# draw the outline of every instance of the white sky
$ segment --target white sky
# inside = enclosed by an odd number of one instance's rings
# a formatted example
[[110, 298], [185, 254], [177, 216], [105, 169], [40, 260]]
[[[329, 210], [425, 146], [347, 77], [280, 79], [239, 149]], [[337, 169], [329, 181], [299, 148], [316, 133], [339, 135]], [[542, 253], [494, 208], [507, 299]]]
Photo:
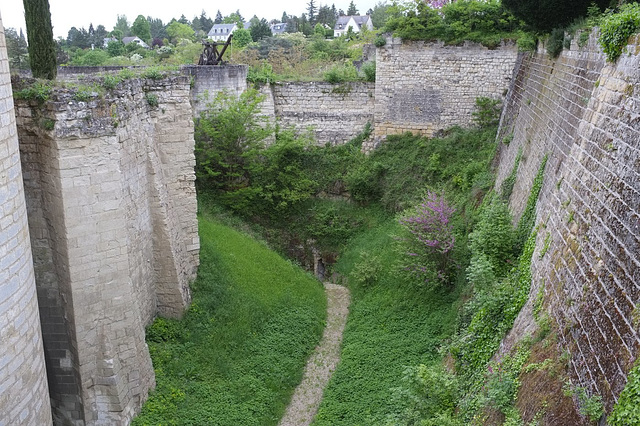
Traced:
[[[283, 12], [299, 16], [306, 11], [308, 0], [237, 0], [217, 3], [192, 0], [100, 0], [95, 1], [81, 0], [49, 0], [54, 36], [67, 38], [68, 30], [73, 26], [88, 29], [90, 22], [96, 27], [101, 23], [110, 32], [114, 27], [118, 14], [126, 15], [130, 25], [139, 14], [161, 19], [166, 24], [173, 18], [178, 19], [183, 13], [190, 21], [204, 10], [210, 18], [214, 19], [218, 9], [225, 16], [239, 9], [242, 16], [248, 21], [253, 15], [269, 20], [281, 18]], [[4, 28], [25, 28], [23, 0], [0, 0], [0, 12]], [[363, 14], [382, 0], [353, 0], [359, 12]], [[350, 0], [316, 1], [316, 6], [335, 4], [337, 9], [347, 10]]]

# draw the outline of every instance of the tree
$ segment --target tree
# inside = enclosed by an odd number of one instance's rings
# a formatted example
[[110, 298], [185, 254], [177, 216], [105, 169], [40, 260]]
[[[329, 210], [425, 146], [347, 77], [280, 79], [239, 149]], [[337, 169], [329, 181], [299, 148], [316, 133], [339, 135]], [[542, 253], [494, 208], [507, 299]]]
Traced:
[[206, 34], [211, 29], [214, 24], [214, 21], [210, 18], [209, 18], [204, 10], [203, 9], [199, 18], [201, 27], [202, 27], [202, 29]]
[[317, 23], [323, 24], [328, 26], [331, 28], [335, 28], [336, 16], [333, 10], [328, 6], [324, 5], [319, 8], [316, 20]]
[[369, 14], [374, 28], [379, 29], [383, 28], [386, 22], [391, 15], [391, 6], [384, 2], [378, 2], [373, 9]]
[[124, 46], [124, 44], [120, 41], [113, 41], [113, 40], [108, 43], [106, 50], [110, 57], [123, 56], [125, 51]]
[[251, 21], [251, 24], [249, 30], [253, 41], [256, 42], [261, 39], [266, 37], [270, 37], [273, 35], [270, 27], [267, 21], [263, 18], [260, 20], [254, 16]]
[[358, 15], [359, 13], [353, 1], [354, 0], [351, 0], [347, 11], [347, 15], [350, 16]]
[[174, 43], [181, 39], [187, 39], [192, 40], [194, 36], [194, 31], [190, 25], [184, 24], [177, 21], [173, 20], [166, 28], [168, 35]]
[[223, 23], [228, 24], [237, 23], [238, 27], [243, 28], [244, 23], [244, 19], [240, 13], [238, 9], [237, 11], [227, 16], [223, 19]]
[[[589, 5], [595, 1], [591, 0], [503, 0], [502, 4], [518, 18], [520, 18], [534, 29], [547, 32], [555, 28], [561, 27], [568, 24], [577, 17], [586, 16]], [[603, 10], [611, 4], [610, 0], [596, 0], [595, 3]]]
[[308, 19], [310, 24], [312, 25], [315, 23], [316, 15], [317, 8], [314, 2], [314, 0], [309, 0], [307, 11], [308, 11]]
[[28, 69], [29, 65], [28, 48], [26, 40], [21, 28], [19, 35], [14, 28], [5, 28], [5, 36], [10, 69], [15, 70]]
[[162, 40], [163, 39], [168, 38], [168, 34], [167, 34], [165, 26], [161, 19], [155, 19], [148, 15], [147, 20], [149, 22], [150, 28], [151, 37], [154, 39], [158, 39]]
[[23, 0], [28, 41], [28, 49], [31, 68], [34, 77], [38, 78], [55, 79], [57, 73], [56, 56], [56, 50], [51, 23], [51, 18], [49, 4], [48, 0]]
[[215, 21], [214, 19], [214, 24], [219, 24], [223, 23], [223, 17], [219, 9], [216, 14]]
[[192, 25], [183, 13], [178, 20], [179, 23], [187, 25]]
[[142, 40], [146, 42], [150, 41], [152, 37], [150, 29], [150, 25], [146, 18], [142, 15], [138, 15], [136, 19], [133, 23], [131, 27], [131, 32]]
[[104, 39], [108, 36], [108, 33], [104, 25], [98, 25], [95, 30], [93, 35], [91, 39], [91, 43], [96, 47], [103, 47], [104, 43]]
[[252, 42], [252, 37], [250, 31], [243, 28], [237, 28], [233, 33], [233, 45], [240, 47], [244, 47]]
[[75, 47], [80, 49], [84, 49], [89, 48], [91, 44], [91, 40], [87, 31], [82, 27], [79, 31], [76, 27], [72, 27], [68, 32], [67, 41], [67, 46], [71, 47]]
[[118, 30], [122, 32], [122, 37], [126, 37], [130, 35], [130, 28], [126, 15], [117, 15], [117, 19], [116, 23], [114, 27], [114, 30]]

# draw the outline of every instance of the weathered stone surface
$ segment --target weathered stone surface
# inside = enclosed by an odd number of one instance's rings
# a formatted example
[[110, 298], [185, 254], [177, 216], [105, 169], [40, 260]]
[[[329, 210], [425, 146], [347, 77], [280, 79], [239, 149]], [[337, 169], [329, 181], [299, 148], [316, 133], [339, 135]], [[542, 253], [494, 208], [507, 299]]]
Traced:
[[0, 232], [0, 425], [48, 425], [52, 421], [38, 308], [21, 168], [8, 62], [3, 25], [0, 17]]
[[[585, 47], [579, 48], [575, 43], [556, 60], [549, 59], [542, 46], [536, 55], [525, 57], [518, 69], [503, 115], [499, 141], [513, 133], [513, 141], [501, 147], [497, 186], [509, 174], [519, 149], [524, 152], [510, 204], [518, 215], [524, 210], [533, 178], [544, 154], [549, 156], [537, 210], [537, 224], [541, 225], [532, 267], [533, 283], [529, 306], [542, 287], [548, 308], [559, 327], [562, 347], [570, 352], [573, 379], [591, 394], [600, 394], [610, 410], [626, 382], [626, 374], [637, 357], [640, 343], [637, 305], [640, 300], [640, 175], [640, 94], [637, 89], [640, 84], [640, 59], [633, 44], [616, 64], [607, 63], [593, 33]], [[531, 320], [526, 310], [516, 322], [515, 330], [523, 330]], [[542, 256], [546, 238], [549, 245], [548, 251]]]
[[466, 43], [461, 46], [452, 46], [439, 42], [408, 42], [389, 37], [385, 46], [378, 49], [376, 56], [376, 73], [374, 139], [365, 145], [365, 150], [371, 150], [377, 142], [388, 135], [409, 132], [432, 136], [436, 131], [456, 125], [467, 126], [472, 124], [472, 113], [475, 109], [475, 100], [479, 97], [487, 97], [502, 100], [509, 85], [518, 53], [514, 44], [507, 44], [491, 50], [476, 43]]
[[30, 101], [16, 101], [20, 143], [40, 306], [44, 325], [45, 352], [51, 379], [50, 389], [55, 418], [62, 423], [95, 425], [124, 424], [133, 417], [156, 382], [144, 336], [144, 328], [156, 314], [179, 318], [190, 301], [189, 283], [195, 278], [199, 252], [196, 215], [193, 126], [188, 76], [176, 76], [160, 80], [130, 79], [103, 97], [81, 102], [75, 100], [71, 91], [57, 88], [51, 100], [41, 105]]

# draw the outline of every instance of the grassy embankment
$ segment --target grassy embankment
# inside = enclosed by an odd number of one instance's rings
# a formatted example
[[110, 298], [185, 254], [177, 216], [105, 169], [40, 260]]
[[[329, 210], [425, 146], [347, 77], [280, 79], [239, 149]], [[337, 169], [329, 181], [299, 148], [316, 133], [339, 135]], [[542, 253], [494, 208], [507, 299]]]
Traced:
[[133, 425], [264, 425], [277, 424], [295, 387], [301, 379], [305, 361], [319, 340], [324, 324], [326, 301], [321, 284], [297, 267], [252, 239], [217, 222], [205, 213], [200, 216], [201, 264], [197, 279], [193, 285], [193, 303], [182, 321], [157, 319], [146, 333], [156, 373], [157, 386]]

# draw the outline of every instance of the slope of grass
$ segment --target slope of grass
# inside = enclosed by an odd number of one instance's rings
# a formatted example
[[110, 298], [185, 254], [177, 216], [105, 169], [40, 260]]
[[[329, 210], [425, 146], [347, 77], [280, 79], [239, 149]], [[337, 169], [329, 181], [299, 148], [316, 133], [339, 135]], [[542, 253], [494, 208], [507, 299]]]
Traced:
[[437, 349], [453, 334], [457, 312], [455, 304], [461, 293], [456, 290], [429, 291], [411, 284], [405, 276], [398, 272], [399, 253], [395, 249], [393, 235], [399, 231], [397, 222], [390, 220], [384, 225], [371, 230], [353, 239], [336, 265], [337, 270], [347, 276], [361, 260], [361, 252], [373, 253], [379, 258], [382, 267], [376, 283], [368, 287], [359, 286], [350, 281], [352, 292], [352, 303], [344, 336], [341, 362], [326, 391], [314, 425], [357, 425], [382, 424], [386, 416], [401, 410], [394, 398], [393, 388], [399, 386], [406, 366], [421, 364], [431, 364], [442, 360]]
[[305, 361], [321, 337], [326, 313], [326, 302], [322, 285], [309, 275], [254, 240], [214, 221], [205, 215], [200, 217], [201, 264], [196, 282], [192, 285], [193, 303], [182, 321], [158, 319], [147, 329], [147, 338], [156, 374], [157, 386], [133, 425], [274, 425], [279, 420], [294, 389], [301, 379]]

